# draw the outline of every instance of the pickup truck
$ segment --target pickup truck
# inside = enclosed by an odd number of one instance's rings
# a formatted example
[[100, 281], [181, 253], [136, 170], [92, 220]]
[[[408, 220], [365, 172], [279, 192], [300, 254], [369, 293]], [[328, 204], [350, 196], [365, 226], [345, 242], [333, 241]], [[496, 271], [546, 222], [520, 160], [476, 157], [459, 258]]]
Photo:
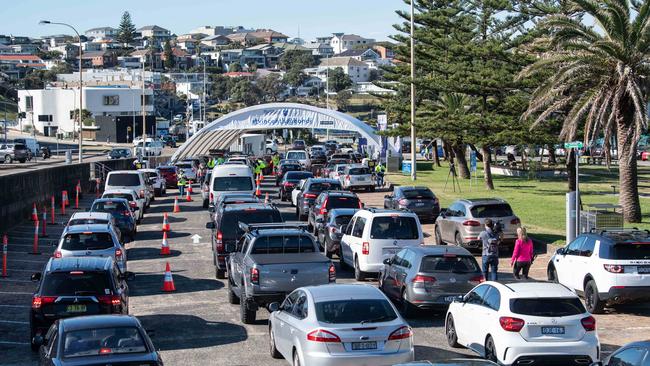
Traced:
[[257, 309], [273, 302], [283, 301], [287, 294], [300, 287], [332, 283], [336, 281], [336, 273], [333, 263], [318, 251], [318, 246], [314, 237], [306, 231], [306, 225], [302, 223], [248, 224], [238, 224], [244, 233], [236, 248], [229, 248], [231, 253], [228, 260], [228, 299], [231, 304], [240, 304], [240, 318], [243, 323], [248, 324], [255, 322]]

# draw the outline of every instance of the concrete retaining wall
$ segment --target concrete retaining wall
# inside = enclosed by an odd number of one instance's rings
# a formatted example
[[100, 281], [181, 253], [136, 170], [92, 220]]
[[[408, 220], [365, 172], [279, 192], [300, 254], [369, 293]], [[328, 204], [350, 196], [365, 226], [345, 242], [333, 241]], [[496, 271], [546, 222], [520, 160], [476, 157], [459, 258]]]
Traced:
[[[37, 204], [38, 211], [40, 216], [44, 207], [48, 208], [48, 216], [52, 194], [54, 194], [57, 214], [60, 210], [61, 204], [61, 192], [67, 189], [70, 203], [74, 206], [74, 193], [77, 182], [81, 182], [83, 192], [88, 192], [95, 187], [90, 181], [91, 171], [93, 163], [76, 164], [55, 166], [31, 171], [0, 176], [0, 231], [4, 232], [9, 228], [19, 222], [30, 218], [33, 203]], [[100, 161], [111, 170], [132, 169], [132, 159]]]

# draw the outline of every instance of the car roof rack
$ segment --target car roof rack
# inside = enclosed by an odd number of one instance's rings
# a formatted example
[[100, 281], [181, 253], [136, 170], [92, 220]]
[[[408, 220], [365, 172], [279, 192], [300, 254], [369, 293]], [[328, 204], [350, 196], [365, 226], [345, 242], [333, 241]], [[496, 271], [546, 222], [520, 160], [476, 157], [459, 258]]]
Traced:
[[265, 229], [298, 229], [303, 231], [307, 231], [308, 224], [304, 222], [294, 222], [272, 223], [249, 224], [239, 221], [238, 225], [241, 230], [248, 233], [253, 231], [257, 231]]

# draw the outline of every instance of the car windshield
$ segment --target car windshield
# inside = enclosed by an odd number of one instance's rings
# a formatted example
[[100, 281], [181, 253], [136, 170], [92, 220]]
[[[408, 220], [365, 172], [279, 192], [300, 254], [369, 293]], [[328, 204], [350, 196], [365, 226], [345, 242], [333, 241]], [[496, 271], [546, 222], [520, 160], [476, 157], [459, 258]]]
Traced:
[[287, 155], [287, 159], [303, 160], [307, 158], [307, 156], [305, 152], [303, 151], [294, 151], [292, 152], [288, 152]]
[[309, 185], [309, 186], [306, 190], [306, 191], [315, 192], [320, 192], [330, 190], [340, 190], [341, 188], [340, 184], [332, 182], [314, 182]]
[[111, 151], [111, 155], [122, 155], [126, 154], [126, 150], [122, 149], [116, 149]]
[[112, 201], [101, 201], [99, 202], [95, 202], [91, 208], [90, 212], [97, 212], [120, 213], [129, 209], [122, 200], [122, 202]]
[[403, 195], [406, 199], [433, 199], [434, 197], [433, 193], [429, 190], [421, 190], [417, 189], [419, 190], [404, 190], [402, 191]]
[[213, 191], [248, 191], [253, 190], [252, 181], [249, 176], [242, 176], [240, 177], [215, 177], [213, 185]]
[[343, 172], [345, 170], [346, 166], [344, 165], [342, 166], [337, 166], [336, 170], [338, 171], [336, 172]]
[[348, 196], [329, 196], [327, 199], [327, 209], [336, 208], [359, 208], [359, 201], [358, 197]]
[[336, 226], [345, 225], [347, 225], [350, 221], [352, 217], [352, 215], [339, 215], [334, 218], [334, 222]]
[[628, 260], [639, 259], [637, 260], [646, 259], [650, 259], [650, 242], [639, 242], [635, 243], [621, 243], [614, 245], [611, 251], [610, 256], [613, 258], [605, 258], [608, 259]]
[[110, 186], [140, 186], [140, 178], [138, 174], [112, 174], [109, 175], [107, 184]]
[[520, 298], [510, 300], [510, 309], [513, 313], [517, 314], [535, 316], [558, 317], [577, 315], [585, 313], [586, 311], [582, 303], [577, 296], [574, 298]]
[[319, 322], [334, 324], [365, 323], [386, 322], [396, 319], [397, 315], [387, 300], [379, 299], [347, 299], [343, 300], [318, 302], [315, 303], [316, 317]]
[[86, 219], [71, 219], [68, 224], [68, 226], [80, 225], [99, 224], [108, 224], [108, 220], [102, 219], [93, 219], [90, 218]]
[[192, 169], [192, 165], [189, 163], [178, 163], [180, 164], [176, 164], [177, 169], [178, 168], [185, 169]]
[[491, 204], [487, 205], [477, 205], [472, 207], [471, 210], [472, 216], [476, 218], [506, 217], [515, 215], [514, 214], [509, 204]]
[[286, 236], [265, 236], [257, 238], [254, 243], [254, 246], [251, 251], [251, 254], [277, 254], [300, 253], [309, 253], [314, 252], [314, 244], [311, 238], [303, 235], [290, 235]]
[[384, 216], [382, 217], [375, 217], [373, 220], [371, 230], [371, 239], [418, 239], [419, 235], [418, 226], [416, 221], [413, 217], [397, 216]]
[[60, 296], [101, 295], [110, 294], [112, 290], [107, 274], [103, 272], [77, 270], [69, 272], [52, 272], [45, 275], [41, 284], [41, 296]]
[[237, 239], [244, 233], [239, 227], [239, 222], [243, 222], [247, 224], [264, 223], [275, 223], [282, 222], [282, 217], [278, 211], [266, 209], [260, 210], [253, 208], [239, 211], [228, 211], [223, 214], [221, 223], [219, 227], [224, 239]]
[[349, 170], [349, 174], [352, 175], [361, 175], [370, 174], [369, 169], [367, 168], [352, 168]]
[[62, 240], [61, 249], [66, 250], [73, 251], [96, 250], [101, 250], [111, 248], [114, 246], [112, 235], [107, 232], [84, 232], [82, 233], [69, 233], [64, 236]]
[[147, 347], [139, 331], [136, 327], [114, 327], [110, 328], [88, 329], [70, 331], [65, 333], [65, 338], [63, 352], [63, 358], [71, 358], [89, 356], [96, 356], [105, 357], [111, 354], [121, 354], [144, 353], [148, 352]]
[[106, 193], [101, 197], [104, 198], [118, 198], [125, 199], [128, 201], [134, 201], [134, 199], [132, 195], [127, 193]]
[[420, 266], [420, 272], [436, 272], [459, 273], [471, 273], [480, 271], [478, 264], [475, 259], [471, 256], [443, 255], [430, 255], [422, 258]]

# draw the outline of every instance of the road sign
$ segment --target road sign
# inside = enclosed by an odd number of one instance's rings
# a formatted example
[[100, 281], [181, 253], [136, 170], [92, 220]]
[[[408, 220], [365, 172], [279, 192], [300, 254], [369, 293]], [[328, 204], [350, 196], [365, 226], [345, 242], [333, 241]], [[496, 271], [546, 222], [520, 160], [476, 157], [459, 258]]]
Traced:
[[470, 153], [470, 167], [472, 172], [476, 172], [477, 170], [477, 159], [476, 152], [472, 151]]
[[575, 141], [571, 142], [568, 142], [564, 144], [564, 147], [568, 149], [574, 148], [581, 149], [584, 147], [583, 143], [579, 141]]

